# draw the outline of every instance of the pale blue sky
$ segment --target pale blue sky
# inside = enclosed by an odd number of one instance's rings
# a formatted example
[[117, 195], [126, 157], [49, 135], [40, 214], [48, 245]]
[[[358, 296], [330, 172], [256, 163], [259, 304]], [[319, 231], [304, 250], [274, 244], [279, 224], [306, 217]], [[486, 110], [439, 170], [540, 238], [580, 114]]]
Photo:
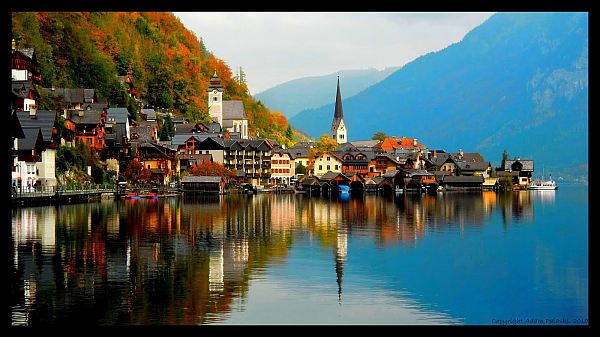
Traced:
[[301, 77], [325, 75], [341, 70], [376, 68], [381, 69], [392, 66], [401, 66], [426, 53], [442, 49], [461, 40], [465, 34], [485, 21], [493, 13], [412, 13], [404, 12], [324, 13], [308, 12], [304, 13], [264, 12], [255, 13], [245, 12], [174, 12], [180, 21], [199, 38], [202, 38], [207, 49], [226, 62], [235, 74], [239, 65], [244, 69], [251, 94], [255, 94], [281, 83]]

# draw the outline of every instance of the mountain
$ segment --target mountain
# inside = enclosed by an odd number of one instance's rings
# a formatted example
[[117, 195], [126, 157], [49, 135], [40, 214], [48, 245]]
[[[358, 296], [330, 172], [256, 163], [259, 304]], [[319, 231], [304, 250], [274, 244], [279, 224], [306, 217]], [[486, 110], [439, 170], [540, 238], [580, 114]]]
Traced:
[[[288, 118], [293, 117], [303, 110], [312, 108], [316, 108], [329, 103], [333, 103], [335, 99], [331, 86], [337, 79], [338, 72], [322, 76], [305, 77], [285, 82], [254, 95], [254, 98], [259, 100], [275, 111], [279, 111]], [[345, 97], [350, 97], [374, 84], [381, 81], [401, 67], [389, 67], [382, 70], [378, 70], [373, 68], [361, 70], [341, 70], [339, 74], [344, 83], [344, 89]], [[305, 99], [310, 96], [310, 100]]]
[[238, 80], [224, 61], [209, 52], [202, 42], [171, 13], [165, 12], [12, 12], [12, 37], [19, 48], [34, 48], [45, 87], [94, 88], [102, 96], [107, 97], [111, 106], [128, 106], [131, 114], [136, 107], [124, 92], [124, 88], [117, 77], [131, 75], [139, 98], [150, 105], [170, 109], [177, 115], [183, 115], [193, 121], [207, 120], [207, 91], [211, 77], [216, 71], [224, 88], [223, 100], [242, 100], [248, 117], [250, 134], [276, 139], [281, 143], [290, 143], [293, 132], [284, 116], [276, 112], [272, 112], [261, 103], [253, 99], [245, 82]]
[[[350, 140], [369, 139], [377, 130], [392, 135], [414, 137], [431, 148], [455, 152], [460, 148], [467, 152], [479, 152], [495, 165], [499, 164], [503, 149], [507, 149], [509, 156], [535, 159], [536, 176], [544, 167], [546, 174], [560, 168], [574, 169], [587, 174], [588, 148], [588, 13], [498, 13], [470, 32], [461, 41], [442, 50], [422, 56], [397, 71], [384, 80], [342, 102]], [[330, 132], [334, 109], [332, 103], [319, 108], [306, 110], [291, 118], [290, 123], [314, 137]], [[336, 84], [333, 79], [329, 85], [332, 98]], [[343, 98], [345, 92], [343, 79], [341, 85]]]

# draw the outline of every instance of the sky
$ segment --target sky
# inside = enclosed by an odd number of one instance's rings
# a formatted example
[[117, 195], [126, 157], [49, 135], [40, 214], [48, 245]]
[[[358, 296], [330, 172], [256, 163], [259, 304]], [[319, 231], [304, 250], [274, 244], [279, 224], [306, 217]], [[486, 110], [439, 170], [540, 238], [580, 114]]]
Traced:
[[253, 95], [277, 85], [297, 78], [326, 75], [342, 70], [375, 68], [381, 70], [388, 67], [401, 66], [424, 54], [442, 49], [461, 40], [468, 32], [482, 23], [494, 13], [461, 13], [455, 12], [447, 13], [367, 12], [363, 13], [267, 12], [174, 12], [182, 24], [204, 42], [207, 49], [227, 64], [235, 75], [240, 65], [246, 75], [249, 91]]

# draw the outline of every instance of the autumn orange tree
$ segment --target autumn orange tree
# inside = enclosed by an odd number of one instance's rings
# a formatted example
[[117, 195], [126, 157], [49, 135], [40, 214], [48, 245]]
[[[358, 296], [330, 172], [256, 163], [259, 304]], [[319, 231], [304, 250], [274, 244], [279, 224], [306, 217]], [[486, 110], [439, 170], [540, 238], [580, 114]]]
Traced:
[[134, 159], [129, 164], [123, 174], [127, 179], [135, 183], [143, 183], [148, 182], [151, 178], [151, 174], [150, 170], [144, 167], [138, 160]]
[[216, 176], [235, 177], [235, 173], [232, 171], [224, 167], [222, 164], [213, 162], [204, 162], [193, 166], [188, 169], [188, 173], [195, 176]]

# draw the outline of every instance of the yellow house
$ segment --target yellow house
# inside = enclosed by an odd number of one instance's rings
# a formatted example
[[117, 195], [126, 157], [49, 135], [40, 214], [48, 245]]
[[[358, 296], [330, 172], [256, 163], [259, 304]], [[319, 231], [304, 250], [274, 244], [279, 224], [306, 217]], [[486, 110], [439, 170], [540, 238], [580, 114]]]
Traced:
[[333, 153], [328, 151], [327, 151], [316, 157], [314, 161], [314, 169], [313, 171], [315, 176], [320, 177], [324, 174], [329, 171], [338, 173], [342, 173], [342, 159]]
[[293, 147], [286, 150], [294, 159], [295, 165], [302, 164], [305, 168], [309, 166], [310, 147]]

